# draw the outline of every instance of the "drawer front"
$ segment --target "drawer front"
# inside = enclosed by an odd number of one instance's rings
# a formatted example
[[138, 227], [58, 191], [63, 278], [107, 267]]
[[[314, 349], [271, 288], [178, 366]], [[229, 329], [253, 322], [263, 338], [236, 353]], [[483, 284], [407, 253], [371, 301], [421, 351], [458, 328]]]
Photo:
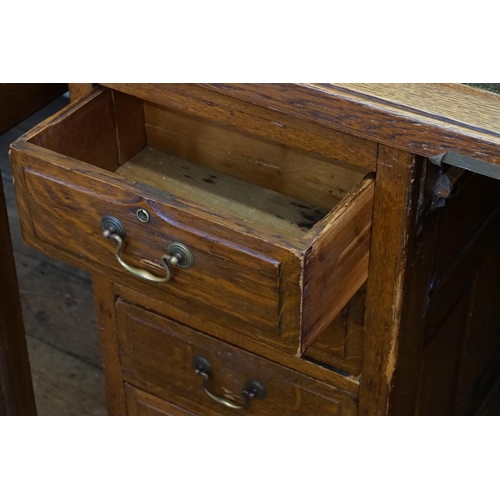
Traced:
[[[118, 300], [117, 305], [117, 314], [122, 366], [125, 380], [162, 399], [166, 399], [187, 408], [191, 405], [204, 408], [203, 414], [246, 415], [352, 415], [356, 413], [356, 404], [353, 396], [247, 352], [212, 338], [152, 313]], [[223, 402], [214, 401], [203, 389], [204, 376], [195, 373], [192, 359], [201, 357], [210, 364], [211, 372], [206, 384], [206, 389], [215, 396], [236, 405], [245, 405], [245, 398], [242, 394], [248, 380], [257, 380], [265, 389], [265, 398], [251, 400], [246, 409], [231, 409]]]
[[[114, 281], [170, 304], [170, 318], [216, 336], [221, 328], [235, 336], [246, 335], [264, 343], [300, 355], [323, 332], [367, 279], [374, 183], [373, 178], [344, 165], [335, 165], [266, 143], [260, 150], [260, 142], [210, 124], [192, 123], [189, 116], [183, 117], [175, 142], [163, 129], [171, 125], [171, 114], [144, 114], [145, 103], [129, 96], [100, 89], [32, 130], [12, 146], [11, 155], [24, 241], [45, 253], [92, 272], [102, 273]], [[172, 242], [179, 242], [190, 249], [194, 264], [187, 270], [170, 264], [171, 279], [162, 284], [143, 279], [168, 275], [161, 260]], [[117, 219], [125, 231], [118, 259], [115, 254], [116, 240], [104, 238], [101, 223], [104, 215]], [[307, 189], [294, 191], [302, 166], [310, 167]], [[279, 192], [279, 184], [267, 177], [267, 169], [285, 176], [286, 192]], [[322, 207], [314, 205], [314, 185], [322, 186]], [[256, 178], [246, 165], [256, 163], [262, 171]], [[289, 197], [295, 192], [312, 197], [310, 202]], [[185, 144], [173, 152], [185, 155], [180, 157], [170, 154], [176, 142]], [[250, 157], [255, 150], [272, 159]], [[339, 189], [325, 190], [323, 184], [330, 182]], [[202, 145], [196, 133], [210, 139]], [[203, 165], [209, 161], [209, 167], [220, 166], [216, 173]], [[325, 209], [330, 191], [333, 206]], [[147, 211], [147, 217], [139, 219], [138, 210]], [[211, 144], [218, 154], [209, 156]]]
[[[210, 225], [207, 221], [168, 206], [154, 203], [137, 194], [86, 176], [73, 175], [66, 179], [59, 174], [50, 175], [50, 165], [45, 165], [42, 172], [26, 169], [25, 177], [29, 198], [32, 228], [35, 239], [54, 248], [63, 246], [63, 251], [78, 256], [79, 265], [90, 270], [97, 269], [107, 275], [110, 269], [118, 274], [117, 281], [125, 280], [145, 293], [168, 302], [172, 308], [172, 315], [182, 321], [187, 321], [194, 326], [206, 328], [207, 324], [224, 326], [246, 334], [273, 340], [279, 330], [280, 303], [279, 292], [285, 278], [279, 256], [267, 256], [234, 243], [237, 238], [234, 234], [232, 241], [222, 239], [220, 234], [210, 232]], [[103, 237], [100, 221], [104, 215], [112, 215], [122, 223], [126, 231], [125, 245], [121, 253], [123, 260], [134, 267], [147, 270], [158, 276], [165, 275], [161, 260], [171, 242], [179, 242], [187, 246], [193, 254], [194, 264], [190, 269], [178, 269], [171, 266], [172, 276], [170, 282], [153, 284], [133, 276], [116, 261], [113, 242]], [[151, 216], [147, 224], [138, 221], [136, 213], [139, 208], [146, 209]]]
[[167, 402], [127, 384], [126, 385], [126, 394], [128, 413], [129, 416], [192, 416], [192, 413], [172, 403]]

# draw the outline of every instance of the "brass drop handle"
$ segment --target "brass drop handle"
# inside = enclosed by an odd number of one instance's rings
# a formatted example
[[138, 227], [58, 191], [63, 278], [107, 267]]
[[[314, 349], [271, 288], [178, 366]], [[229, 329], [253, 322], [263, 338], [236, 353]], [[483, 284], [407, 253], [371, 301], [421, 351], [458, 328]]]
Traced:
[[267, 395], [267, 391], [264, 385], [254, 379], [250, 379], [246, 382], [241, 394], [243, 399], [243, 404], [238, 404], [226, 398], [216, 395], [209, 390], [207, 386], [212, 370], [210, 363], [204, 358], [200, 356], [195, 356], [192, 361], [192, 365], [196, 374], [203, 377], [202, 387], [204, 391], [211, 399], [224, 406], [231, 409], [240, 410], [246, 409], [249, 405], [252, 399], [264, 399]]
[[157, 276], [146, 270], [135, 267], [125, 262], [120, 255], [126, 235], [125, 229], [122, 223], [116, 218], [112, 216], [104, 216], [101, 220], [101, 227], [103, 231], [103, 236], [115, 242], [115, 257], [119, 264], [128, 271], [135, 276], [156, 283], [163, 283], [169, 281], [171, 277], [171, 272], [168, 264], [185, 269], [192, 267], [194, 262], [193, 257], [189, 249], [181, 243], [175, 242], [171, 243], [167, 248], [167, 253], [162, 256], [161, 261], [166, 273], [164, 277]]

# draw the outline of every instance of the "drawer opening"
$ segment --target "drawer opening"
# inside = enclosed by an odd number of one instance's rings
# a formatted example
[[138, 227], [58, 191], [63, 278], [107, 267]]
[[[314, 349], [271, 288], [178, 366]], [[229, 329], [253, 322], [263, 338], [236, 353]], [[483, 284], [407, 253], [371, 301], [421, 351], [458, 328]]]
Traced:
[[[198, 117], [199, 103], [179, 112], [123, 93], [100, 87], [21, 137], [10, 149], [25, 240], [37, 248], [93, 272], [110, 274], [116, 281], [169, 304], [172, 317], [212, 335], [251, 339], [321, 361], [312, 343], [330, 326], [367, 279], [371, 240], [372, 211], [375, 188], [374, 173], [329, 157], [312, 154], [290, 147], [286, 129], [281, 144], [273, 131], [272, 140], [238, 130], [238, 124], [249, 116], [235, 107], [231, 128], [225, 125], [216, 105], [209, 117]], [[191, 250], [196, 265], [188, 269], [171, 268], [171, 280], [160, 283], [141, 280], [130, 268], [145, 270], [159, 278], [165, 271], [161, 259], [172, 242], [180, 242]], [[115, 246], [102, 234], [101, 221], [106, 214], [117, 218], [126, 228], [126, 239], [118, 261]], [[356, 350], [349, 350], [345, 360], [339, 353], [335, 366], [355, 374]], [[333, 350], [338, 353], [346, 333], [340, 329], [332, 338]], [[137, 215], [141, 207], [151, 215], [146, 226]], [[303, 149], [314, 147], [303, 142]], [[263, 135], [272, 135], [263, 127]]]
[[301, 151], [245, 133], [218, 123], [156, 105], [116, 91], [99, 89], [80, 103], [77, 112], [65, 115], [63, 120], [54, 121], [29, 139], [34, 144], [109, 171], [134, 182], [144, 184], [180, 199], [201, 206], [205, 210], [236, 221], [250, 232], [275, 235], [284, 241], [295, 244], [310, 236], [311, 230], [333, 210], [346, 195], [360, 183], [367, 172], [357, 167]]

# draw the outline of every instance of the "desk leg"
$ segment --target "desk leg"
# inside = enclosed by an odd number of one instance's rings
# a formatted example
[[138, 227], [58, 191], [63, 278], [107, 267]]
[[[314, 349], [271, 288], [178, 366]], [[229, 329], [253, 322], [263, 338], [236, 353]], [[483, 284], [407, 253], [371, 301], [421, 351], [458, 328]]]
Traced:
[[0, 176], [0, 415], [36, 415], [36, 409], [23, 321], [11, 240], [2, 182]]

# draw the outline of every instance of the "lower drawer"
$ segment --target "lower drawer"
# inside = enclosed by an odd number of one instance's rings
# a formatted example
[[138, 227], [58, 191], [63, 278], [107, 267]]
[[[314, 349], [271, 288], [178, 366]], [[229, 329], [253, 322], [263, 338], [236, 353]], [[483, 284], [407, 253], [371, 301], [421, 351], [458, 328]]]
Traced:
[[128, 412], [129, 416], [192, 416], [192, 413], [174, 404], [162, 400], [158, 398], [127, 384], [126, 385], [126, 396]]
[[[192, 413], [201, 414], [245, 415], [354, 415], [357, 411], [355, 396], [281, 366], [133, 305], [118, 300], [116, 308], [123, 374], [125, 381], [155, 396], [172, 402], [184, 408], [196, 408]], [[141, 391], [141, 404], [137, 404], [137, 391], [128, 388], [129, 413], [149, 412], [144, 408], [159, 408]], [[167, 415], [169, 410], [162, 410]]]

